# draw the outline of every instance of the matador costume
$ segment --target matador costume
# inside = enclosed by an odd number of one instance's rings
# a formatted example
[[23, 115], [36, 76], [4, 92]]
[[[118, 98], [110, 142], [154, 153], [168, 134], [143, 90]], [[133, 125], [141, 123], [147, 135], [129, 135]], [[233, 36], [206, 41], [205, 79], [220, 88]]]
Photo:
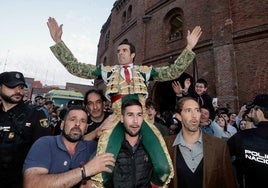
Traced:
[[[194, 59], [195, 55], [192, 51], [185, 49], [175, 61], [173, 65], [158, 67], [133, 65], [131, 68], [131, 81], [127, 83], [121, 73], [122, 65], [107, 66], [99, 65], [97, 66], [78, 62], [66, 45], [62, 41], [51, 47], [52, 51], [56, 57], [65, 67], [71, 74], [82, 78], [91, 79], [102, 78], [106, 86], [105, 96], [111, 101], [113, 110], [117, 117], [114, 121], [111, 129], [105, 131], [100, 138], [98, 144], [97, 155], [106, 152], [113, 153], [116, 160], [124, 137], [124, 131], [123, 126], [120, 126], [121, 105], [123, 101], [129, 98], [137, 98], [142, 104], [145, 110], [145, 101], [148, 95], [147, 85], [149, 80], [162, 81], [168, 81], [179, 77], [186, 69]], [[169, 183], [174, 174], [171, 158], [170, 157], [163, 138], [157, 128], [145, 118], [141, 128], [142, 142], [153, 164], [153, 173], [152, 182], [157, 185], [162, 186]], [[95, 187], [104, 187], [110, 183], [113, 175], [110, 173], [103, 172], [96, 175], [91, 178], [95, 183]]]

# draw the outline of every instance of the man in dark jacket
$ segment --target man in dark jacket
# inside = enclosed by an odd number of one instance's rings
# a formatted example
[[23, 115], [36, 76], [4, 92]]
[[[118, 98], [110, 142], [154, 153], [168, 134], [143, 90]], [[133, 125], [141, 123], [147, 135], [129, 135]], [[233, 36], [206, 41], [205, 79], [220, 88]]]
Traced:
[[25, 93], [24, 88], [27, 87], [23, 74], [19, 72], [11, 71], [13, 72], [4, 72], [0, 74], [0, 96], [2, 103], [0, 106], [0, 183], [1, 187], [8, 187], [17, 188], [22, 187], [22, 174], [21, 172], [23, 163], [27, 153], [32, 143], [37, 139], [42, 136], [50, 134], [49, 129], [46, 125], [41, 123], [43, 119], [39, 119], [38, 111], [22, 101]]
[[264, 188], [268, 187], [267, 175], [268, 173], [268, 94], [262, 94], [256, 96], [252, 104], [247, 107], [252, 109], [251, 110], [248, 115], [252, 119], [254, 124], [258, 128], [249, 129], [241, 131], [237, 133], [228, 140], [228, 144], [230, 151], [231, 156], [235, 156], [235, 161], [234, 163], [236, 168], [238, 181], [239, 181], [240, 187], [253, 188], [253, 187]]
[[118, 148], [119, 150], [118, 156], [116, 156], [116, 161], [114, 169], [112, 174], [107, 173], [107, 175], [110, 175], [110, 182], [104, 182], [104, 186], [110, 187], [114, 187], [143, 188], [151, 187], [150, 183], [152, 175], [152, 163], [148, 154], [143, 146], [142, 138], [140, 134], [140, 129], [142, 128], [143, 118], [143, 112], [141, 103], [135, 99], [130, 99], [122, 104], [121, 127], [117, 131], [117, 139], [120, 140], [121, 145], [122, 146]]

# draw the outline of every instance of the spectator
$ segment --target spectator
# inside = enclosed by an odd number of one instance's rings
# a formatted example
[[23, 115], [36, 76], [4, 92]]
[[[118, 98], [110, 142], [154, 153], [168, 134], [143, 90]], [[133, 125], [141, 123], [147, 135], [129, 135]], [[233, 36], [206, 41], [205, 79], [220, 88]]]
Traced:
[[193, 98], [187, 97], [182, 97], [176, 105], [176, 117], [182, 122], [182, 128], [179, 134], [165, 137], [166, 141], [173, 163], [175, 170], [174, 179], [171, 180], [170, 187], [197, 188], [216, 188], [214, 187], [228, 188], [237, 187], [236, 180], [233, 171], [229, 151], [226, 142], [220, 139], [202, 132], [199, 127], [201, 114], [199, 104]]
[[4, 72], [0, 74], [0, 98], [2, 99], [2, 103], [0, 106], [0, 185], [3, 187], [22, 187], [22, 177], [21, 173], [23, 162], [32, 143], [38, 138], [45, 135], [49, 135], [49, 131], [48, 127], [41, 125], [38, 111], [22, 101], [25, 94], [24, 88], [27, 87], [23, 74], [20, 72], [13, 71], [11, 72]]
[[85, 137], [86, 140], [90, 140], [95, 139], [97, 142], [98, 138], [97, 137], [99, 128], [100, 126], [103, 122], [111, 113], [107, 111], [104, 111], [105, 103], [106, 103], [106, 99], [101, 90], [92, 89], [87, 91], [84, 97], [84, 104], [88, 113], [89, 118], [88, 119], [88, 128]]
[[228, 124], [236, 128], [236, 131], [238, 129], [238, 125], [236, 124], [236, 120], [237, 114], [233, 112], [232, 112], [228, 114], [229, 120]]
[[207, 106], [203, 106], [202, 108], [201, 106], [201, 112], [200, 123], [199, 127], [200, 127], [202, 131], [210, 135], [220, 138], [222, 138], [222, 130], [220, 126], [213, 120], [209, 119], [210, 115], [210, 112], [208, 108], [205, 107]]
[[240, 110], [237, 116], [236, 117], [236, 124], [239, 125], [238, 129], [241, 130], [253, 128], [255, 128], [255, 126], [254, 126], [252, 118], [251, 118], [248, 116], [250, 112], [250, 111], [249, 107], [248, 109], [245, 103], [240, 109]]
[[165, 121], [167, 126], [168, 126], [169, 134], [170, 135], [176, 134], [180, 131], [181, 127], [181, 123], [179, 122], [175, 116], [174, 112], [170, 111], [164, 111], [162, 114], [162, 116]]
[[237, 131], [236, 127], [233, 126], [229, 123], [230, 119], [228, 114], [229, 113], [225, 111], [221, 111], [219, 117], [220, 117], [224, 118], [227, 123], [227, 130], [226, 131], [231, 134], [229, 135], [231, 136], [237, 133]]
[[155, 125], [162, 135], [162, 136], [166, 136], [170, 133], [168, 133], [168, 129], [165, 125], [161, 124], [158, 120], [157, 122], [157, 116], [156, 118], [157, 112], [157, 107], [155, 103], [151, 101], [147, 101], [145, 105], [146, 107], [146, 111], [148, 116], [149, 122]]
[[174, 116], [174, 112], [170, 111], [171, 110], [167, 110], [163, 112], [161, 116], [161, 118], [163, 121], [165, 125], [165, 126], [169, 127], [170, 125], [177, 124], [178, 122], [176, 118]]
[[220, 126], [222, 131], [221, 132], [221, 138], [225, 140], [228, 140], [232, 135], [229, 131], [228, 133], [227, 127], [228, 125], [226, 119], [222, 117], [220, 117], [216, 119], [216, 123]]
[[86, 141], [82, 139], [87, 127], [87, 113], [81, 106], [73, 106], [67, 111], [64, 119], [61, 124], [62, 134], [57, 136], [49, 136], [38, 139], [31, 148], [25, 160], [23, 168], [24, 182], [24, 187], [78, 187], [82, 184], [86, 184], [89, 177], [103, 171], [110, 173], [111, 171], [108, 166], [114, 166], [114, 159], [112, 154], [105, 153], [97, 156], [91, 159], [96, 150], [96, 141]]
[[242, 119], [239, 124], [239, 128], [240, 130], [244, 130], [248, 129], [255, 128], [255, 125], [254, 127], [253, 122], [249, 121], [245, 120], [247, 119]]
[[183, 90], [181, 86], [179, 82], [180, 81], [174, 82], [172, 84], [173, 89], [177, 96], [182, 97], [186, 96], [191, 97], [192, 97], [197, 100], [200, 106], [201, 107], [205, 106], [209, 109], [210, 113], [210, 119], [214, 120], [215, 118], [215, 111], [214, 107], [212, 103], [212, 98], [208, 95], [207, 91], [208, 87], [208, 84], [206, 80], [201, 78], [196, 81], [195, 85], [195, 89], [193, 92], [188, 90], [191, 84], [190, 78], [189, 78], [185, 80], [184, 85], [185, 86]]
[[252, 118], [254, 124], [257, 127], [253, 129], [248, 129], [237, 133], [228, 140], [228, 144], [230, 151], [231, 156], [235, 156], [235, 162], [234, 162], [237, 172], [237, 176], [240, 187], [252, 188], [259, 187], [261, 188], [268, 187], [267, 175], [268, 173], [268, 122], [268, 94], [261, 94], [256, 96], [252, 104], [247, 107], [251, 109], [248, 117]]

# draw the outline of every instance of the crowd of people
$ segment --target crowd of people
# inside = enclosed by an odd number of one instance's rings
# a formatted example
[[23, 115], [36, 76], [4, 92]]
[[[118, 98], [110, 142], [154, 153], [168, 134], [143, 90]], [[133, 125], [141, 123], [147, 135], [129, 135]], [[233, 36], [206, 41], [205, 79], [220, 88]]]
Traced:
[[[226, 188], [239, 187], [243, 188], [260, 187], [268, 187], [268, 183], [265, 179], [268, 169], [268, 94], [257, 95], [252, 103], [242, 106], [238, 113], [213, 105], [212, 99], [207, 93], [208, 85], [207, 80], [200, 78], [194, 83], [190, 78], [186, 78], [184, 82], [174, 81], [172, 86], [177, 98], [174, 112], [170, 115], [160, 114], [156, 101], [146, 99], [148, 95], [146, 84], [149, 80], [164, 81], [179, 77], [192, 61], [195, 55], [192, 50], [195, 46], [202, 32], [200, 27], [195, 27], [192, 32], [188, 31], [186, 48], [178, 58], [173, 65], [161, 67], [134, 66], [135, 46], [126, 40], [119, 44], [117, 51], [119, 64], [111, 67], [89, 65], [77, 62], [70, 51], [61, 40], [62, 30], [62, 25], [59, 26], [54, 18], [49, 18], [48, 25], [51, 36], [56, 43], [51, 49], [60, 62], [73, 74], [82, 77], [89, 78], [102, 77], [107, 87], [105, 91], [93, 89], [86, 92], [83, 103], [77, 104], [70, 102], [65, 109], [55, 106], [52, 101], [46, 99], [41, 96], [36, 96], [32, 105], [23, 101], [26, 84], [23, 74], [16, 71], [0, 73], [0, 182], [3, 187], [109, 187], [129, 187], [133, 188], [162, 187], [210, 188], [219, 187]], [[111, 101], [111, 111], [105, 111], [107, 99]], [[188, 89], [194, 84], [193, 90]]]

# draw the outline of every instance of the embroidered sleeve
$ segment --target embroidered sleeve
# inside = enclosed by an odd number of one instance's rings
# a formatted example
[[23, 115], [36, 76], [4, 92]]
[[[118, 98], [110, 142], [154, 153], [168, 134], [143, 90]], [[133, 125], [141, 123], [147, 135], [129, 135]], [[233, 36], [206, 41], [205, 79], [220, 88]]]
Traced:
[[83, 78], [90, 79], [94, 79], [98, 77], [100, 73], [100, 71], [96, 71], [97, 67], [94, 65], [83, 63], [78, 62], [78, 60], [74, 57], [72, 53], [64, 43], [62, 40], [61, 42], [49, 48], [51, 49], [51, 50], [55, 56], [68, 71], [69, 72], [74, 75]]
[[188, 67], [193, 60], [195, 56], [195, 53], [190, 51], [186, 49], [184, 49], [184, 50], [180, 55], [175, 61], [174, 64], [168, 66], [156, 67], [154, 69], [154, 75], [152, 75], [153, 79], [157, 81], [166, 81], [175, 79], [179, 77]]

